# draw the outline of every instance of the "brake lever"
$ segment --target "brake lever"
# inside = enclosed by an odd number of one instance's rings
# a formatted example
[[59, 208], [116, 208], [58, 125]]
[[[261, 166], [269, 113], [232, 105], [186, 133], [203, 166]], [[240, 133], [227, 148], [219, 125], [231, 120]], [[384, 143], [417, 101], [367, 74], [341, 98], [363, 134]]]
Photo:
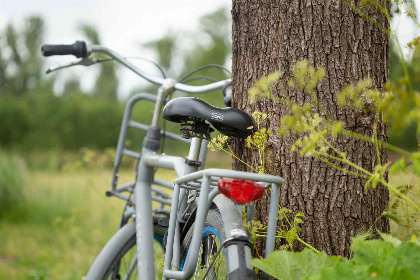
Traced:
[[46, 74], [65, 68], [66, 68], [78, 65], [85, 66], [90, 66], [97, 63], [102, 62], [105, 60], [100, 60], [93, 57], [87, 57], [78, 61], [65, 65], [60, 65], [52, 67], [46, 70]]

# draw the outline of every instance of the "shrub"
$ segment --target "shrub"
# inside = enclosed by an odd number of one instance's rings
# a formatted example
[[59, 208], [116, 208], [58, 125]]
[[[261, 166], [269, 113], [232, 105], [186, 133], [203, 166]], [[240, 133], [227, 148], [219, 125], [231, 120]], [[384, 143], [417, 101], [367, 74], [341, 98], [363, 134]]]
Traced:
[[357, 237], [353, 239], [353, 243], [351, 247], [353, 254], [353, 258], [349, 260], [345, 258], [337, 256], [328, 256], [325, 252], [317, 253], [306, 249], [302, 252], [297, 253], [286, 251], [282, 251], [272, 252], [267, 259], [260, 260], [256, 259], [252, 260], [252, 265], [264, 271], [280, 280], [285, 279], [289, 280], [300, 279], [359, 279], [420, 279], [420, 242], [413, 237], [412, 242], [403, 242], [386, 234], [382, 234], [383, 240], [366, 240], [367, 235]]
[[7, 214], [17, 209], [21, 205], [24, 198], [23, 194], [24, 176], [24, 166], [23, 161], [12, 155], [7, 154], [3, 152], [0, 152], [0, 218], [4, 217]]

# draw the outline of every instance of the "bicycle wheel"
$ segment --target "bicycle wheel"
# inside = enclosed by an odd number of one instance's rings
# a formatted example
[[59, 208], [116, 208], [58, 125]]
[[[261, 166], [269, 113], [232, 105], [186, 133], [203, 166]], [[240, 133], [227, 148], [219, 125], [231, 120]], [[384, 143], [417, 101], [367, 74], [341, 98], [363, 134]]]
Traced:
[[[135, 223], [134, 221], [127, 224], [120, 229], [105, 246], [100, 253], [86, 276], [86, 280], [91, 280], [126, 279], [124, 280], [133, 279], [137, 279], [136, 241]], [[155, 248], [155, 255], [156, 253], [156, 249], [161, 245], [157, 245]], [[157, 279], [161, 279], [158, 274]]]
[[[232, 209], [232, 203], [227, 206], [229, 207], [222, 210], [214, 209], [210, 209], [206, 218], [205, 224], [202, 235], [202, 240], [196, 269], [192, 279], [220, 279], [239, 280], [256, 279], [256, 275], [253, 271], [251, 266], [248, 261], [251, 257], [251, 252], [250, 248], [246, 246], [247, 238], [237, 239], [231, 241], [227, 240], [228, 232], [232, 232], [232, 225], [237, 227], [243, 224], [239, 214], [232, 219], [232, 212], [236, 211], [236, 208]], [[137, 279], [136, 243], [135, 228], [135, 223], [131, 222], [120, 229], [117, 233], [107, 244], [96, 259], [85, 280], [126, 279]], [[192, 237], [194, 225], [193, 223], [188, 229], [185, 229], [186, 233], [182, 241], [181, 265], [180, 269], [181, 271], [188, 255], [188, 251]], [[224, 226], [227, 220], [229, 225]], [[225, 242], [226, 247], [221, 246]], [[221, 196], [222, 200], [227, 199]], [[158, 275], [156, 279], [160, 279]]]
[[[230, 246], [222, 246], [227, 244], [227, 235], [228, 230], [223, 221], [225, 220], [221, 211], [217, 209], [210, 209], [207, 215], [202, 234], [202, 238], [200, 248], [200, 252], [195, 270], [191, 279], [227, 279], [232, 280], [256, 279], [256, 275], [253, 271], [251, 266], [248, 261], [251, 257], [251, 249], [246, 245], [248, 239], [244, 237], [239, 241], [232, 240]], [[189, 229], [182, 242], [181, 265], [182, 270], [187, 258], [193, 233], [193, 224]], [[242, 220], [233, 221], [230, 219], [231, 224], [242, 225]]]

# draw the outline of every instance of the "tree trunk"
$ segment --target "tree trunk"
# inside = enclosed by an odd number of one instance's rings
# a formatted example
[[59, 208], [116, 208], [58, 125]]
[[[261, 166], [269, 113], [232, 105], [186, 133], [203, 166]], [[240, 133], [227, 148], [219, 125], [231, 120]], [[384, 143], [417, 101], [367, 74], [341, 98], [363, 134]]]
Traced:
[[[363, 18], [339, 1], [319, 0], [308, 1], [262, 0], [233, 0], [233, 105], [250, 113], [257, 110], [268, 113], [271, 117], [266, 125], [275, 132], [267, 149], [266, 172], [283, 177], [285, 181], [281, 188], [280, 205], [291, 209], [294, 213], [301, 212], [305, 214], [301, 237], [305, 241], [320, 250], [324, 250], [331, 255], [350, 256], [349, 248], [352, 237], [371, 228], [389, 233], [389, 221], [381, 215], [388, 207], [388, 190], [381, 186], [364, 193], [364, 180], [345, 174], [326, 165], [315, 159], [303, 157], [289, 150], [296, 139], [292, 137], [279, 137], [277, 132], [280, 117], [288, 113], [286, 107], [275, 102], [266, 100], [251, 104], [248, 99], [248, 89], [261, 77], [278, 70], [282, 73], [280, 83], [285, 90], [281, 92], [274, 90], [274, 96], [288, 96], [293, 101], [301, 105], [311, 99], [302, 92], [288, 88], [286, 83], [291, 76], [291, 67], [300, 60], [308, 59], [312, 66], [325, 68], [327, 77], [316, 90], [318, 99], [331, 116], [343, 121], [348, 129], [371, 137], [375, 120], [375, 116], [342, 109], [336, 105], [335, 95], [343, 86], [354, 83], [364, 78], [371, 78], [375, 87], [381, 88], [388, 79], [388, 63], [389, 39], [387, 34]], [[347, 153], [349, 159], [370, 171], [377, 163], [374, 145], [348, 138], [339, 138], [335, 143], [336, 147]], [[255, 165], [257, 161], [257, 153], [249, 149], [244, 149], [244, 142], [239, 140], [233, 143], [233, 148], [236, 155]], [[257, 205], [256, 219], [266, 222], [267, 218], [269, 198], [265, 196]], [[378, 21], [382, 26], [387, 27], [388, 23], [384, 16], [370, 8], [366, 10], [368, 15]], [[378, 137], [383, 140], [387, 140], [387, 127], [381, 123], [378, 130]], [[236, 160], [232, 166], [237, 170], [246, 170], [245, 166]], [[381, 150], [382, 162], [387, 162], [386, 152]], [[263, 252], [261, 244], [259, 251]]]

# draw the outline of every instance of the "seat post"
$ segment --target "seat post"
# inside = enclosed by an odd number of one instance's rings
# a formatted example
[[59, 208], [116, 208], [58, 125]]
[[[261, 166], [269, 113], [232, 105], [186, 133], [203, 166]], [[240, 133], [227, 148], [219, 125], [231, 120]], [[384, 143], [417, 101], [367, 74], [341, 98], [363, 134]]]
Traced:
[[201, 164], [199, 157], [201, 148], [202, 138], [200, 137], [192, 137], [190, 147], [189, 153], [186, 159], [186, 163], [192, 166], [193, 168], [198, 169], [198, 168]]
[[191, 143], [188, 157], [186, 157], [190, 160], [194, 160], [195, 161], [199, 160], [200, 148], [201, 148], [202, 138], [200, 137], [194, 137], [191, 139]]

